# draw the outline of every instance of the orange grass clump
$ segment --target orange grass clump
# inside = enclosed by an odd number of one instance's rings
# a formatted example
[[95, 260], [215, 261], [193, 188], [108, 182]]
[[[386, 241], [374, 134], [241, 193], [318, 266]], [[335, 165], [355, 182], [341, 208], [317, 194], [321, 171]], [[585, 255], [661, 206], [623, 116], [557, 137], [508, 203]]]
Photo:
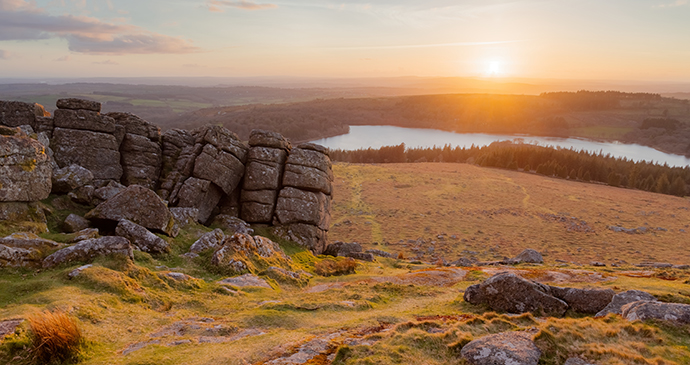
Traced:
[[78, 354], [82, 340], [82, 334], [75, 320], [60, 310], [52, 312], [46, 311], [28, 318], [31, 331], [33, 335], [33, 348], [36, 358], [44, 362], [52, 362], [56, 361], [61, 362], [72, 358]]
[[318, 275], [323, 276], [334, 276], [351, 274], [355, 273], [355, 269], [357, 265], [356, 261], [351, 258], [346, 258], [348, 259], [338, 261], [330, 259], [326, 259], [322, 261], [315, 264], [315, 271]]

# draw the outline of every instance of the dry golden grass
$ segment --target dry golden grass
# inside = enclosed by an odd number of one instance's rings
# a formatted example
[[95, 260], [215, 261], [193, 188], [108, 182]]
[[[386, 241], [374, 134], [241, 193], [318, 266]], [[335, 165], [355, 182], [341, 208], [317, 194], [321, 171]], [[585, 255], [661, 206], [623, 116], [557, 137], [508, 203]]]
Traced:
[[326, 259], [316, 263], [314, 267], [316, 274], [323, 276], [334, 276], [352, 274], [354, 273], [357, 266], [357, 262], [351, 258], [349, 258], [340, 260]]
[[[545, 177], [528, 173], [479, 167], [467, 164], [437, 163], [393, 164], [354, 164], [336, 163], [334, 167], [335, 179], [332, 227], [329, 232], [329, 241], [360, 242], [367, 248], [376, 248], [431, 262], [441, 258], [451, 261], [470, 252], [476, 252], [476, 257], [482, 260], [493, 260], [516, 255], [525, 248], [534, 248], [544, 253], [548, 263], [557, 259], [582, 263], [597, 261], [610, 263], [620, 259], [633, 264], [645, 261], [662, 261], [674, 263], [690, 263], [690, 253], [685, 248], [690, 222], [690, 206], [688, 199], [640, 191]], [[609, 225], [629, 228], [648, 227], [647, 234], [628, 234], [609, 230]], [[407, 241], [423, 239], [421, 244]]]
[[42, 363], [49, 363], [60, 362], [74, 358], [79, 354], [81, 345], [83, 340], [81, 331], [75, 319], [71, 318], [64, 312], [58, 310], [53, 312], [47, 311], [28, 317], [28, 320], [32, 334], [33, 350], [35, 357]]

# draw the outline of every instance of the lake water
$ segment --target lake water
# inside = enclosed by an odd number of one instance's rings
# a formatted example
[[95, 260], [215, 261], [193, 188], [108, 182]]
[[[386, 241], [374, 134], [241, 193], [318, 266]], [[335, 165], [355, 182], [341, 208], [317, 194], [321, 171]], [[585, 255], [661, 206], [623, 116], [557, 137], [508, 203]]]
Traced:
[[573, 138], [561, 138], [470, 133], [458, 133], [429, 129], [406, 128], [391, 126], [350, 126], [350, 132], [344, 135], [312, 141], [314, 143], [334, 149], [340, 149], [351, 150], [363, 148], [379, 148], [383, 146], [391, 146], [403, 143], [409, 148], [442, 146], [449, 144], [453, 147], [485, 146], [497, 141], [516, 140], [521, 140], [525, 143], [529, 143], [547, 146], [570, 148], [598, 153], [602, 151], [604, 155], [609, 154], [616, 157], [624, 157], [636, 161], [646, 161], [683, 167], [690, 164], [690, 159], [683, 156], [665, 153], [649, 147], [633, 144], [609, 143]]

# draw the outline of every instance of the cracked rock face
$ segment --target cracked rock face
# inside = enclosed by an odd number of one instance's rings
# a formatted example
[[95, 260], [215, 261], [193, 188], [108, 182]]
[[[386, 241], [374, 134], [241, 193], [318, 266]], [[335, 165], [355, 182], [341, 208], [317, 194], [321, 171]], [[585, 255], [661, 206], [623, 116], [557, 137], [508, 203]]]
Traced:
[[17, 129], [3, 127], [0, 131], [0, 202], [28, 202], [41, 200], [47, 198], [52, 188], [52, 168], [44, 146], [39, 142], [25, 135]]
[[462, 357], [466, 359], [470, 364], [477, 365], [537, 365], [542, 352], [537, 347], [531, 338], [531, 334], [524, 332], [504, 332], [499, 334], [489, 335], [473, 341], [464, 346], [461, 351]]

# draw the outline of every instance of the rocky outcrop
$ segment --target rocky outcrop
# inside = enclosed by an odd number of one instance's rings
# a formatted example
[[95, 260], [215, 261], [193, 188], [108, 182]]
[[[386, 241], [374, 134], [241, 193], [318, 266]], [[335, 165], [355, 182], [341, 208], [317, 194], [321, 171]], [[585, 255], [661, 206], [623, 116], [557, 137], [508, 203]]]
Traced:
[[259, 130], [251, 131], [249, 142], [250, 146], [242, 191], [240, 198], [242, 219], [251, 223], [270, 223], [274, 215], [278, 193], [282, 185], [283, 171], [288, 153], [291, 147], [289, 142], [277, 133]]
[[[50, 116], [50, 114], [46, 112], [43, 106], [39, 104], [32, 104], [16, 101], [0, 101], [0, 125], [11, 127], [18, 127], [24, 125], [29, 125], [37, 132], [42, 132], [48, 129], [43, 126], [45, 124], [50, 124], [52, 130], [52, 118], [44, 118]], [[49, 119], [47, 121], [43, 119]]]
[[690, 305], [677, 303], [664, 303], [656, 301], [637, 301], [622, 306], [622, 316], [630, 321], [639, 320], [643, 321], [648, 320], [662, 320], [677, 325], [685, 325], [690, 324]]
[[86, 214], [85, 218], [95, 221], [109, 221], [113, 224], [125, 219], [147, 228], [165, 233], [170, 236], [175, 236], [174, 227], [174, 220], [168, 208], [162, 200], [151, 190], [139, 185], [132, 185], [111, 198], [107, 200]]
[[222, 196], [223, 192], [219, 187], [210, 181], [191, 177], [186, 180], [179, 191], [177, 205], [179, 207], [185, 207], [197, 209], [198, 211], [197, 219], [203, 223], [207, 222]]
[[91, 171], [95, 179], [102, 180], [114, 180], [118, 181], [122, 175], [122, 167], [120, 164], [119, 141], [111, 134], [86, 130], [55, 128], [53, 132], [53, 137], [51, 140], [51, 148], [54, 150], [55, 160], [59, 167], [65, 167], [74, 164], [79, 165]]
[[62, 249], [50, 255], [43, 260], [43, 268], [51, 268], [64, 263], [75, 262], [88, 262], [99, 256], [112, 255], [121, 255], [133, 259], [133, 250], [129, 241], [125, 238], [121, 237], [108, 236], [100, 238], [82, 241], [77, 244]]
[[602, 317], [608, 315], [609, 313], [622, 314], [622, 307], [627, 304], [639, 301], [656, 301], [657, 299], [652, 295], [646, 292], [637, 290], [628, 290], [614, 295], [609, 304], [600, 311], [594, 316], [598, 317]]
[[463, 358], [473, 365], [496, 365], [500, 364], [531, 365], [537, 365], [541, 356], [541, 352], [532, 339], [531, 333], [521, 332], [505, 332], [486, 336], [470, 342], [462, 348], [461, 353]]
[[41, 200], [47, 198], [50, 193], [52, 186], [51, 178], [52, 170], [49, 159], [42, 144], [26, 135], [18, 128], [0, 127], [0, 202], [28, 202]]
[[[176, 203], [176, 196], [183, 183], [191, 174], [196, 156], [195, 136], [189, 131], [177, 129], [167, 130], [161, 137], [162, 145], [162, 169], [159, 181], [159, 187], [157, 191], [162, 198], [168, 200], [172, 203]], [[199, 152], [201, 147], [199, 146]]]
[[170, 252], [170, 247], [169, 243], [149, 231], [145, 228], [128, 220], [124, 219], [119, 222], [116, 228], [115, 233], [119, 236], [128, 239], [131, 243], [142, 251], [156, 254]]

